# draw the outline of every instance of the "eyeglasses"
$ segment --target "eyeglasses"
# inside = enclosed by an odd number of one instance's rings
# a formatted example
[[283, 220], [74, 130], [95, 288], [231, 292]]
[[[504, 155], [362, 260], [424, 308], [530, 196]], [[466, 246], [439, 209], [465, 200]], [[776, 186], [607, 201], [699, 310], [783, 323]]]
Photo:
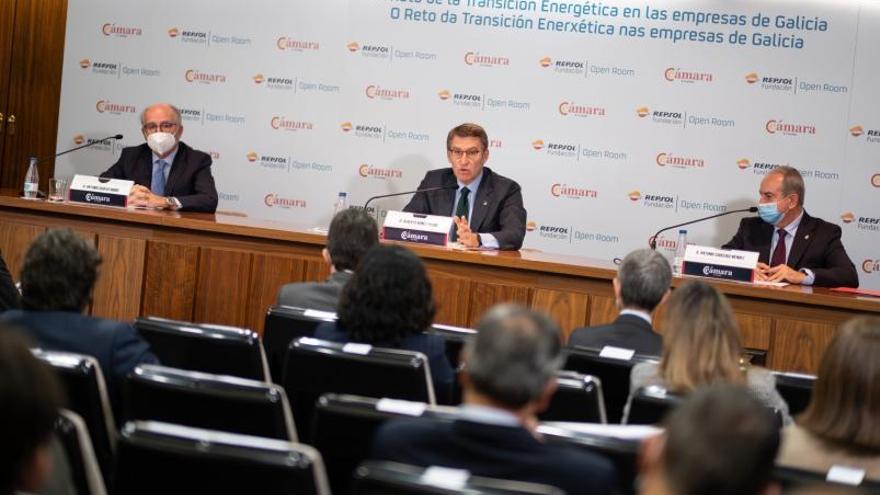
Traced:
[[161, 130], [163, 132], [173, 132], [178, 126], [178, 124], [174, 122], [165, 121], [160, 123], [151, 122], [143, 125], [142, 130], [147, 133], [150, 134], [157, 132], [157, 130]]
[[466, 155], [469, 159], [473, 159], [480, 155], [484, 151], [480, 149], [472, 148], [467, 150], [463, 150], [455, 148], [449, 148], [448, 151], [453, 158], [459, 159]]

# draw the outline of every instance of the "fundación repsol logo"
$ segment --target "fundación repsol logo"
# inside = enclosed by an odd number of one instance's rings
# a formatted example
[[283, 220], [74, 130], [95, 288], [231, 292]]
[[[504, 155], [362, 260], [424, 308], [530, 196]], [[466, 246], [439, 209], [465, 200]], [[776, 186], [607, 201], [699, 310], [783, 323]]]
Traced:
[[264, 204], [268, 207], [278, 207], [287, 209], [294, 208], [306, 208], [307, 204], [305, 200], [299, 199], [281, 197], [276, 193], [269, 193], [264, 198]]
[[786, 122], [782, 120], [770, 119], [765, 124], [765, 130], [770, 134], [788, 135], [792, 136], [809, 135], [816, 135], [816, 127], [810, 124], [794, 124]]
[[688, 70], [683, 70], [677, 67], [669, 67], [664, 70], [663, 75], [664, 79], [669, 82], [696, 83], [709, 83], [714, 81], [714, 77], [712, 73]]
[[878, 188], [880, 188], [880, 173], [872, 175], [872, 176], [870, 180], [872, 186]]
[[225, 83], [226, 81], [226, 76], [222, 74], [201, 72], [194, 69], [189, 69], [185, 71], [184, 77], [187, 82], [191, 83], [196, 82], [204, 84]]
[[370, 58], [391, 58], [391, 47], [389, 46], [365, 44], [362, 45], [355, 41], [350, 41], [346, 46], [347, 50], [352, 53], [360, 52], [362, 56]]
[[537, 223], [534, 221], [528, 221], [526, 224], [526, 232], [530, 232], [534, 231], [537, 227]]
[[848, 211], [841, 214], [840, 218], [843, 223], [848, 224], [853, 222], [855, 218], [855, 214], [850, 211]]
[[532, 141], [531, 145], [534, 150], [539, 151], [543, 149], [545, 145], [544, 141], [540, 139], [539, 139]]
[[852, 136], [855, 137], [859, 137], [864, 134], [864, 128], [860, 125], [855, 125], [851, 127], [850, 127], [849, 131]]
[[636, 190], [635, 190], [628, 192], [628, 197], [631, 201], [636, 202], [640, 200], [641, 199], [641, 195], [640, 191]]
[[509, 66], [510, 62], [509, 58], [503, 56], [491, 55], [485, 55], [478, 52], [468, 51], [464, 56], [464, 61], [467, 66], [498, 67]]
[[317, 41], [301, 40], [296, 39], [289, 37], [283, 36], [276, 39], [276, 48], [282, 51], [293, 51], [297, 52], [316, 51], [320, 49], [320, 45]]
[[750, 72], [745, 75], [745, 80], [748, 85], [757, 85], [762, 89], [776, 91], [790, 92], [794, 90], [795, 82], [792, 77], [782, 76], [761, 76], [755, 72]]
[[567, 101], [563, 101], [557, 107], [559, 114], [563, 116], [582, 117], [594, 117], [592, 116], [600, 117], [606, 115], [606, 108], [590, 106]]
[[583, 198], [592, 199], [598, 197], [598, 191], [580, 187], [570, 186], [566, 184], [555, 183], [551, 185], [550, 191], [552, 196], [557, 197], [565, 197], [571, 199], [579, 199]]
[[304, 121], [291, 120], [282, 116], [274, 116], [270, 121], [270, 126], [276, 130], [296, 131], [303, 130], [313, 130], [313, 123]]
[[101, 31], [104, 36], [129, 37], [134, 36], [142, 36], [143, 32], [140, 27], [130, 26], [123, 26], [112, 23], [106, 23], [101, 26]]
[[637, 203], [642, 201], [642, 206], [651, 208], [670, 209], [674, 209], [676, 200], [674, 196], [666, 193], [661, 194], [651, 192], [643, 194], [640, 190], [633, 190], [626, 194], [630, 201]]
[[736, 162], [738, 168], [742, 170], [744, 170], [750, 167], [751, 165], [750, 160], [746, 159], [747, 158], [742, 158]]
[[867, 274], [871, 274], [880, 272], [880, 259], [865, 259], [862, 263], [861, 267], [863, 271]]
[[636, 109], [636, 115], [641, 119], [650, 116], [652, 122], [660, 124], [669, 124], [677, 126], [682, 126], [684, 123], [684, 113], [679, 111], [659, 110], [652, 110], [646, 106], [641, 106]]
[[359, 175], [364, 178], [391, 179], [402, 178], [403, 174], [403, 171], [398, 169], [374, 167], [374, 166], [367, 164], [361, 164], [358, 169]]
[[128, 113], [132, 114], [136, 113], [136, 109], [133, 105], [117, 103], [106, 100], [98, 100], [95, 105], [97, 112], [101, 113], [120, 114]]
[[371, 99], [400, 100], [409, 99], [410, 95], [409, 91], [400, 89], [390, 89], [381, 87], [377, 85], [370, 85], [365, 88], [365, 94], [367, 98]]
[[705, 160], [699, 158], [679, 156], [672, 153], [663, 152], [656, 155], [655, 160], [658, 165], [662, 167], [670, 166], [676, 168], [704, 168], [706, 165]]
[[868, 142], [875, 143], [880, 143], [880, 129], [869, 129], [865, 130], [861, 125], [854, 125], [848, 130], [852, 136], [857, 138], [865, 134]]
[[561, 73], [582, 75], [586, 73], [586, 63], [582, 61], [564, 60], [553, 60], [550, 56], [539, 59], [539, 65], [543, 68], [548, 68], [552, 67], [554, 72]]

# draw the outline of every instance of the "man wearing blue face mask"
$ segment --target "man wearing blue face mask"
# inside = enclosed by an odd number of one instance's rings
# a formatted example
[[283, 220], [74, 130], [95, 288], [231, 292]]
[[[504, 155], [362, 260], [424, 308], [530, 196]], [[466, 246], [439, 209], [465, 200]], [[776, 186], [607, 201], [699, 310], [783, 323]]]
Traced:
[[805, 189], [802, 175], [793, 167], [781, 166], [767, 174], [761, 183], [759, 193], [759, 218], [752, 217], [743, 219], [735, 236], [721, 248], [751, 251], [756, 251], [760, 253], [756, 278], [760, 280], [829, 287], [858, 287], [859, 282], [856, 269], [842, 245], [840, 227], [807, 214], [803, 208]]

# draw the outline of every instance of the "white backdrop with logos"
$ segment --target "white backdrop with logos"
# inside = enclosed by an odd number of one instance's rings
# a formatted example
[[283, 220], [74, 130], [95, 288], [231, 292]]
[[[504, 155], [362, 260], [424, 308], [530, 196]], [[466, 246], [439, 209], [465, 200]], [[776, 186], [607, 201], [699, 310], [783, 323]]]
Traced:
[[[338, 191], [347, 191], [352, 204], [361, 204], [372, 195], [415, 189], [426, 170], [447, 166], [444, 149], [447, 129], [466, 121], [481, 123], [490, 134], [490, 168], [521, 183], [530, 222], [525, 247], [613, 260], [645, 245], [659, 227], [756, 203], [759, 179], [776, 165], [788, 164], [801, 170], [807, 182], [806, 210], [842, 226], [844, 241], [865, 287], [880, 288], [880, 102], [875, 93], [880, 84], [880, 1], [635, 1], [495, 0], [327, 0], [318, 2], [205, 0], [169, 1], [69, 0], [58, 144], [58, 150], [120, 132], [126, 136], [122, 143], [98, 146], [57, 159], [56, 175], [97, 174], [117, 160], [121, 147], [141, 144], [138, 115], [150, 103], [169, 100], [183, 110], [185, 142], [212, 155], [221, 209], [310, 226], [327, 225]], [[738, 215], [689, 228], [689, 242], [718, 246], [735, 233]], [[675, 250], [675, 234], [660, 237], [659, 248], [670, 257]], [[379, 213], [404, 206], [405, 198], [378, 201]]]

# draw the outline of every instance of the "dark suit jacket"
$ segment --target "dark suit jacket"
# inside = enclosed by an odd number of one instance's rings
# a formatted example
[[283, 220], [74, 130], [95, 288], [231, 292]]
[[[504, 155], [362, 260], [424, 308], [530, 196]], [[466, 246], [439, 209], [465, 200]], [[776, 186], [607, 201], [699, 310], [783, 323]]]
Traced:
[[[813, 285], [828, 287], [858, 287], [859, 283], [857, 272], [841, 241], [841, 230], [839, 226], [811, 216], [804, 212], [789, 254], [787, 265], [796, 270], [807, 268], [813, 271], [816, 277]], [[760, 252], [759, 261], [769, 264], [771, 243], [775, 228], [757, 217], [750, 217], [742, 220], [737, 232], [731, 240], [722, 246], [723, 249], [733, 249]]]
[[[212, 160], [208, 154], [194, 149], [184, 143], [180, 142], [165, 185], [165, 196], [178, 198], [182, 210], [199, 211], [213, 213], [217, 208], [218, 196], [211, 170]], [[131, 180], [138, 184], [150, 188], [152, 184], [152, 152], [146, 143], [139, 146], [124, 148], [118, 161], [100, 176], [109, 178]]]
[[[500, 249], [509, 250], [519, 250], [524, 240], [527, 214], [524, 208], [520, 186], [514, 181], [493, 172], [490, 168], [484, 167], [481, 182], [475, 198], [470, 224], [471, 230], [478, 233], [489, 233], [497, 239]], [[415, 194], [403, 210], [408, 212], [446, 216], [451, 216], [456, 190], [451, 189]], [[457, 181], [451, 168], [430, 170], [417, 188], [422, 189], [443, 186], [457, 186]]]
[[662, 353], [662, 336], [653, 331], [652, 325], [637, 316], [629, 314], [620, 315], [612, 324], [577, 329], [570, 335], [569, 346], [580, 346], [596, 348], [600, 349], [607, 345], [634, 350], [637, 353], [658, 356]]
[[445, 422], [424, 418], [406, 418], [387, 422], [378, 431], [374, 439], [373, 458], [422, 466], [439, 466], [469, 470], [473, 475], [546, 484], [558, 487], [570, 495], [598, 495], [612, 493], [616, 484], [616, 473], [610, 461], [594, 454], [539, 442], [525, 428], [486, 424], [463, 420]]
[[0, 320], [13, 324], [24, 330], [42, 349], [90, 355], [98, 361], [108, 386], [108, 390], [114, 411], [119, 411], [121, 385], [128, 374], [139, 364], [158, 364], [158, 360], [147, 344], [130, 324], [92, 317], [74, 312], [10, 310], [0, 316]]
[[6, 310], [19, 308], [19, 293], [15, 285], [10, 273], [1, 254], [0, 256], [0, 313]]
[[325, 282], [307, 282], [286, 284], [280, 288], [277, 297], [277, 304], [297, 307], [305, 309], [311, 309], [323, 311], [336, 312], [340, 293], [345, 284], [351, 279], [353, 273], [342, 271], [336, 271], [330, 275]]

